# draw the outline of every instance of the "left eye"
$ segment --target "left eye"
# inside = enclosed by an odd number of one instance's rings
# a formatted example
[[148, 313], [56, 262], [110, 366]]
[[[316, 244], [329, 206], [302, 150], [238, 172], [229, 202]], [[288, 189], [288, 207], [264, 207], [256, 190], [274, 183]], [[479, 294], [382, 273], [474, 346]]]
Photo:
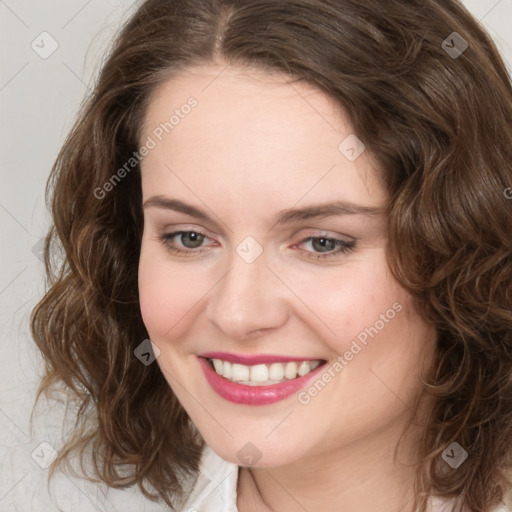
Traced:
[[348, 241], [341, 239], [330, 237], [326, 235], [322, 235], [320, 236], [311, 236], [304, 239], [299, 243], [294, 245], [295, 247], [309, 242], [314, 251], [320, 251], [318, 252], [306, 251], [306, 257], [312, 259], [318, 260], [332, 257], [338, 254], [348, 253], [354, 251], [356, 244], [355, 240]]

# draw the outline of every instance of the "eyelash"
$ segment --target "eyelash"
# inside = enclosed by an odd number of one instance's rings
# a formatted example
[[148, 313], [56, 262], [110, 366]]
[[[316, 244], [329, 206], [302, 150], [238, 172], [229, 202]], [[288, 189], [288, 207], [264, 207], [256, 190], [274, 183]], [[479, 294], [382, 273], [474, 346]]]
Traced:
[[[293, 245], [293, 247], [300, 245], [303, 243], [310, 241], [323, 239], [334, 243], [338, 247], [337, 249], [327, 253], [314, 253], [315, 257], [309, 252], [307, 252], [307, 257], [316, 260], [326, 259], [338, 254], [343, 254], [352, 252], [355, 249], [356, 241], [347, 241], [331, 237], [326, 234], [323, 234], [318, 236], [310, 236], [305, 238], [298, 243]], [[188, 230], [182, 230], [163, 234], [156, 237], [171, 253], [180, 254], [202, 253], [208, 250], [207, 247], [200, 246], [196, 249], [182, 249], [178, 247], [170, 245], [170, 241], [175, 237], [184, 234], [194, 233], [204, 237], [204, 238], [208, 238], [206, 235], [198, 231]]]

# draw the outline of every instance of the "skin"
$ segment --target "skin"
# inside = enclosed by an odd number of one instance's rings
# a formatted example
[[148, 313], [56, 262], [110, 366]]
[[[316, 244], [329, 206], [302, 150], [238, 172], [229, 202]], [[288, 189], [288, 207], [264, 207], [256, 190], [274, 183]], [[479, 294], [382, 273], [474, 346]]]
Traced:
[[[287, 84], [284, 76], [218, 64], [192, 67], [162, 83], [150, 101], [142, 132], [142, 141], [192, 95], [199, 104], [141, 161], [143, 202], [156, 195], [182, 200], [206, 211], [215, 223], [159, 207], [146, 207], [139, 270], [140, 309], [150, 337], [160, 350], [157, 362], [169, 384], [206, 441], [223, 459], [240, 465], [237, 504], [240, 512], [273, 510], [282, 512], [369, 511], [412, 512], [413, 485], [412, 456], [419, 431], [414, 429], [404, 441], [395, 466], [392, 454], [420, 388], [419, 371], [430, 363], [435, 347], [436, 332], [418, 313], [410, 295], [390, 274], [385, 253], [387, 234], [385, 213], [370, 215], [352, 214], [306, 220], [287, 225], [275, 225], [279, 211], [337, 200], [383, 209], [389, 198], [379, 179], [380, 171], [366, 150], [353, 163], [338, 150], [339, 143], [353, 132], [347, 114], [319, 89], [304, 83]], [[249, 354], [277, 354], [335, 361], [366, 327], [372, 326], [396, 301], [403, 307], [308, 404], [300, 404], [296, 396], [267, 406], [236, 405], [223, 399], [210, 388], [199, 366], [197, 355], [212, 350]], [[333, 254], [332, 246], [323, 249], [306, 238], [326, 233], [333, 238], [357, 241], [353, 252]], [[236, 253], [236, 247], [249, 235], [264, 249], [261, 255], [250, 265]], [[199, 254], [187, 237], [176, 237], [166, 245], [157, 237], [178, 230], [195, 230], [206, 235]], [[252, 467], [244, 466], [236, 453], [250, 441], [262, 455]], [[168, 245], [192, 251], [189, 255], [171, 253]], [[330, 250], [332, 256], [320, 261], [315, 257]]]

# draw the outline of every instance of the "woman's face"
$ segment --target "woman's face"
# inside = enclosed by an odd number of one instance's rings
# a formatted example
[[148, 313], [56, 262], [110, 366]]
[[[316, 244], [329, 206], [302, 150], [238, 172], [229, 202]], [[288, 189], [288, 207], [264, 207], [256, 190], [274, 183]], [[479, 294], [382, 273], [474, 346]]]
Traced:
[[[344, 112], [319, 90], [302, 83], [286, 84], [283, 77], [212, 65], [192, 68], [164, 83], [148, 107], [141, 143], [147, 147], [141, 166], [144, 209], [144, 226], [139, 269], [140, 307], [150, 338], [160, 351], [157, 362], [170, 386], [209, 445], [225, 459], [240, 465], [271, 467], [353, 446], [376, 434], [401, 428], [420, 386], [418, 375], [421, 364], [429, 364], [434, 349], [435, 331], [416, 313], [410, 296], [390, 274], [386, 260], [386, 192], [378, 180], [379, 170], [356, 137]], [[224, 376], [217, 376], [204, 354], [211, 359]], [[320, 209], [326, 204], [338, 203], [322, 213]], [[299, 380], [293, 376], [314, 369]], [[265, 387], [269, 380], [285, 382]], [[232, 383], [233, 379], [260, 385]]]

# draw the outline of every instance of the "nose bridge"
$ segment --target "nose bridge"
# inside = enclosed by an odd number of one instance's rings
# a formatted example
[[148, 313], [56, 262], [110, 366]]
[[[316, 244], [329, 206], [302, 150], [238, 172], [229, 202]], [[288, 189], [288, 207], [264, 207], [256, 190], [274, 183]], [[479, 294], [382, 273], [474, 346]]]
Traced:
[[278, 280], [267, 266], [268, 262], [262, 246], [248, 236], [234, 250], [229, 259], [229, 270], [213, 290], [208, 305], [207, 312], [209, 320], [222, 330], [225, 336], [234, 339], [245, 339], [251, 332], [278, 327], [286, 320], [286, 313], [284, 305], [279, 296], [283, 291], [279, 285]]

